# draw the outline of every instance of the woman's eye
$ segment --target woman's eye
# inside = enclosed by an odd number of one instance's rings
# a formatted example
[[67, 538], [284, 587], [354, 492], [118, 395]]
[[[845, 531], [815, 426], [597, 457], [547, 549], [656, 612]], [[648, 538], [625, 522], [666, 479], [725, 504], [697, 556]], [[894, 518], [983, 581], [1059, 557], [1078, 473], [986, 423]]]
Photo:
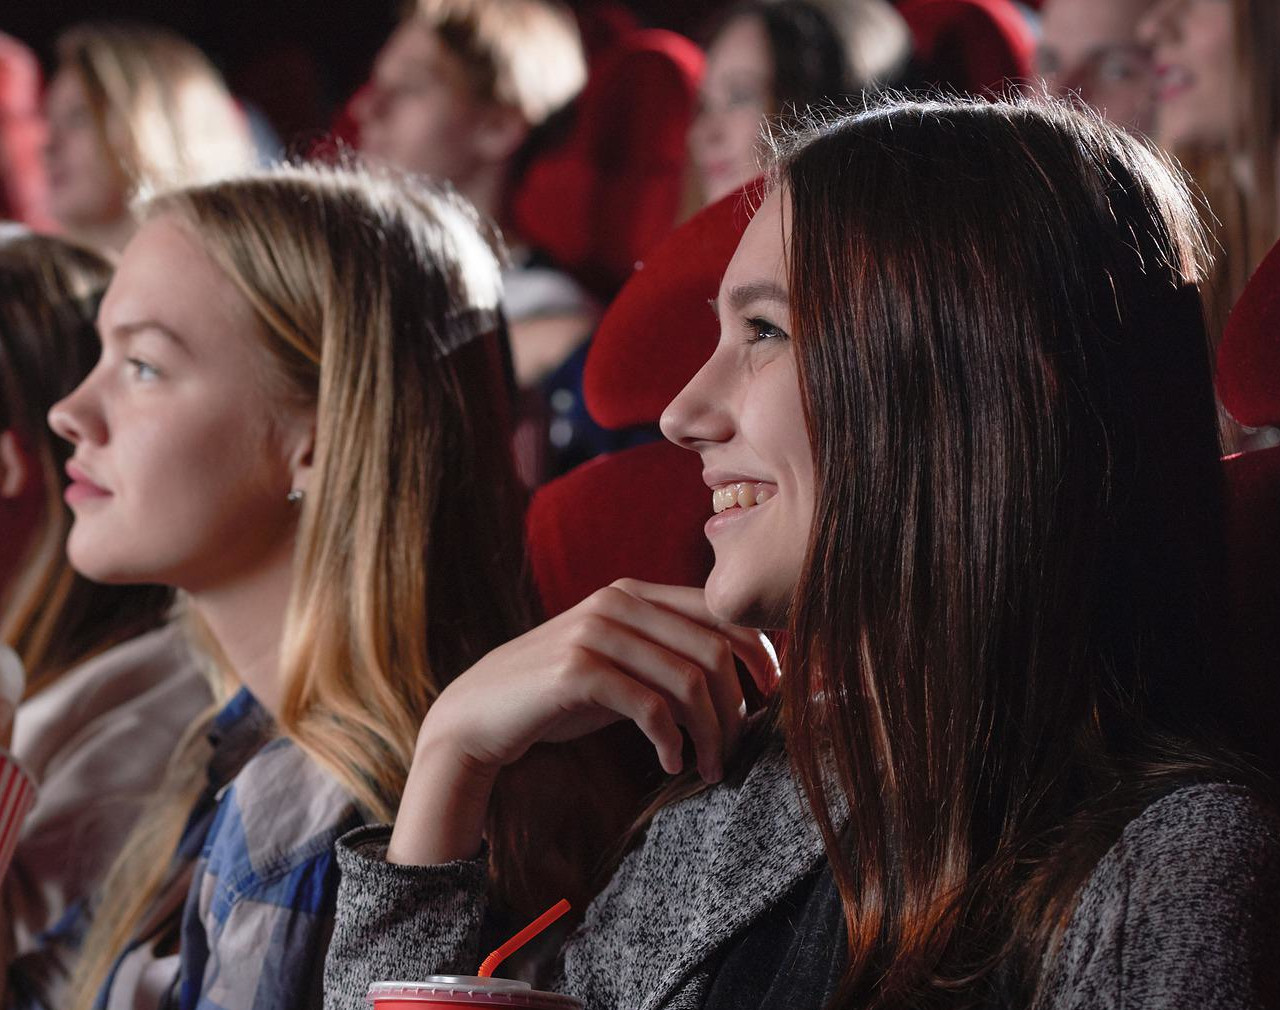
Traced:
[[744, 321], [747, 332], [747, 343], [751, 344], [771, 340], [783, 340], [788, 339], [787, 334], [779, 327], [761, 318], [749, 318]]
[[125, 359], [135, 378], [144, 381], [150, 381], [159, 377], [159, 371], [153, 366], [147, 362], [141, 359], [131, 357]]

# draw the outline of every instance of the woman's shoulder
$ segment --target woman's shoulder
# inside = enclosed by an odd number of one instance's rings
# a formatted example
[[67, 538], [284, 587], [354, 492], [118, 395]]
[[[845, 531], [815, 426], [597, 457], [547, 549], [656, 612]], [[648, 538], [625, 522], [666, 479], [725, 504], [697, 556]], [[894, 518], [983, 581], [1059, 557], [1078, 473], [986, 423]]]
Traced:
[[1280, 972], [1271, 947], [1280, 932], [1280, 818], [1267, 799], [1245, 787], [1221, 782], [1182, 787], [1156, 800], [1129, 823], [1089, 877], [1046, 979], [1043, 1005], [1056, 1010], [1121, 1002], [1128, 1007], [1262, 1007], [1280, 996]]
[[1226, 783], [1206, 783], [1179, 788], [1152, 803], [1129, 823], [1094, 873], [1095, 881], [1124, 885], [1131, 898], [1158, 894], [1171, 886], [1183, 891], [1198, 879], [1223, 883], [1239, 875], [1253, 879], [1259, 871], [1280, 872], [1280, 816], [1268, 800], [1250, 788]]
[[220, 809], [206, 847], [209, 871], [221, 877], [264, 882], [299, 871], [299, 867], [320, 861], [332, 863], [335, 839], [366, 822], [352, 795], [337, 779], [290, 740], [278, 737], [265, 745], [238, 772], [220, 801]]

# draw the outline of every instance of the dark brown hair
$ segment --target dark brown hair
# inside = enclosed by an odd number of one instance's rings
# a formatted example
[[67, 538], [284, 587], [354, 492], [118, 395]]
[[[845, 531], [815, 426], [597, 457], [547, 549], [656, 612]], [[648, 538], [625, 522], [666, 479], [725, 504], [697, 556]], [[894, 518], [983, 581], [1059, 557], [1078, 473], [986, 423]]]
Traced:
[[106, 586], [93, 583], [74, 572], [64, 555], [72, 517], [61, 497], [69, 481], [64, 469], [72, 447], [52, 434], [45, 419], [49, 408], [78, 385], [97, 361], [99, 346], [94, 324], [98, 303], [111, 275], [111, 266], [96, 253], [57, 238], [27, 234], [0, 242], [0, 430], [15, 430], [27, 453], [41, 496], [38, 516], [19, 564], [14, 586], [6, 595], [0, 639], [15, 649], [28, 673], [26, 697], [32, 696], [72, 666], [113, 645], [161, 624], [169, 608], [173, 591], [158, 586]]
[[779, 183], [793, 214], [788, 259], [795, 347], [819, 486], [809, 550], [790, 623], [781, 712], [788, 746], [821, 828], [845, 910], [849, 959], [836, 1004], [870, 1008], [1031, 1004], [1042, 958], [1062, 933], [1082, 883], [1128, 820], [1173, 784], [1233, 774], [1201, 740], [1192, 700], [1214, 670], [1222, 559], [1221, 482], [1206, 341], [1196, 283], [1203, 274], [1204, 241], [1183, 179], [1148, 147], [1092, 115], [1040, 100], [897, 102], [809, 129], [780, 160]]

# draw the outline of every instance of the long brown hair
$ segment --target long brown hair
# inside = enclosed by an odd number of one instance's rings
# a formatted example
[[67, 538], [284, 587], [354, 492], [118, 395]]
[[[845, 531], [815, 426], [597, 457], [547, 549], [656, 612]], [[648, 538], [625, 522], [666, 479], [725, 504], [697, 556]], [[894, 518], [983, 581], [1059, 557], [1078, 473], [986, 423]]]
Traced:
[[[169, 216], [181, 223], [240, 290], [259, 317], [264, 354], [282, 401], [315, 406], [316, 451], [294, 551], [293, 587], [281, 645], [279, 729], [330, 772], [375, 820], [392, 819], [412, 760], [417, 731], [432, 701], [450, 680], [491, 650], [529, 628], [531, 603], [523, 553], [523, 491], [512, 460], [506, 386], [500, 358], [499, 262], [490, 235], [464, 200], [427, 184], [350, 167], [282, 166], [250, 176], [167, 193], [150, 203], [147, 214]], [[205, 780], [204, 737], [193, 729], [176, 759], [158, 808], [146, 815], [113, 871], [77, 972], [72, 1007], [87, 1008], [157, 895], [194, 795]], [[498, 874], [519, 857], [494, 845]]]
[[1233, 768], [1197, 745], [1190, 700], [1214, 669], [1222, 558], [1221, 485], [1206, 337], [1195, 283], [1203, 276], [1205, 244], [1185, 182], [1153, 149], [1091, 115], [1040, 100], [897, 102], [810, 128], [782, 158], [778, 181], [793, 214], [788, 260], [795, 346], [818, 483], [811, 538], [784, 651], [782, 716], [788, 747], [821, 828], [845, 912], [849, 959], [836, 1005], [878, 1008], [1032, 1004], [1041, 960], [1062, 934], [1083, 881], [1129, 819], [1175, 783], [1222, 776]]
[[73, 571], [64, 552], [72, 517], [61, 497], [69, 481], [64, 469], [72, 447], [52, 434], [45, 419], [49, 408], [78, 385], [96, 361], [99, 349], [94, 323], [98, 302], [111, 276], [111, 266], [94, 252], [57, 238], [24, 234], [0, 242], [0, 431], [9, 430], [18, 436], [32, 472], [29, 529], [6, 529], [6, 549], [15, 551], [12, 585], [0, 592], [0, 640], [16, 650], [28, 674], [25, 697], [33, 696], [75, 664], [162, 623], [172, 601], [172, 590], [156, 586], [106, 586], [91, 582]]

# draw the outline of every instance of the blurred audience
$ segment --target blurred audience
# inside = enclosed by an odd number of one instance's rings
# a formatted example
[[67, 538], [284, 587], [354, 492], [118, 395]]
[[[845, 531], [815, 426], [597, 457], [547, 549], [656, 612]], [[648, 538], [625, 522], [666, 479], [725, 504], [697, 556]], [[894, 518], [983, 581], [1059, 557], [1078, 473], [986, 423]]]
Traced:
[[1198, 177], [1220, 222], [1217, 238], [1222, 245], [1218, 266], [1210, 286], [1211, 312], [1219, 326], [1255, 267], [1280, 235], [1280, 57], [1280, 6], [1272, 0], [1159, 0], [1141, 24], [1144, 39], [1152, 46], [1158, 90], [1156, 137], [1162, 145], [1183, 159]]
[[12, 754], [39, 786], [37, 802], [22, 827], [14, 858], [0, 890], [0, 947], [19, 1001], [59, 1007], [78, 938], [62, 927], [66, 913], [95, 894], [146, 799], [158, 785], [183, 729], [212, 698], [176, 624], [168, 622], [172, 591], [158, 586], [107, 586], [89, 581], [72, 570], [64, 551], [72, 516], [62, 498], [71, 481], [66, 469], [71, 448], [52, 434], [44, 418], [49, 408], [87, 376], [99, 354], [93, 317], [111, 274], [108, 264], [93, 252], [55, 238], [27, 234], [0, 240], [0, 641], [16, 650], [28, 677], [12, 735]]
[[361, 150], [400, 169], [449, 182], [488, 217], [501, 225], [511, 260], [504, 272], [504, 307], [508, 318], [515, 375], [519, 386], [532, 387], [588, 336], [598, 316], [598, 307], [577, 283], [547, 261], [537, 250], [526, 247], [512, 228], [507, 205], [522, 154], [549, 120], [572, 101], [586, 81], [586, 66], [580, 38], [571, 12], [551, 0], [419, 0], [406, 8], [408, 13], [377, 56], [371, 85], [359, 97], [353, 109], [359, 128]]
[[[1161, 145], [1177, 156], [1196, 178], [1208, 201], [1207, 221], [1218, 244], [1216, 264], [1203, 288], [1211, 338], [1216, 346], [1228, 315], [1254, 270], [1280, 235], [1280, 51], [1280, 5], [1273, 0], [1158, 0], [1141, 23], [1142, 37], [1153, 49], [1158, 98], [1156, 136]], [[1243, 430], [1224, 418], [1224, 441], [1228, 450], [1259, 448], [1280, 441], [1276, 432]]]
[[713, 202], [760, 175], [763, 151], [762, 128], [770, 116], [789, 121], [812, 106], [845, 101], [876, 85], [893, 85], [907, 66], [912, 45], [906, 24], [885, 0], [854, 0], [850, 3], [825, 5], [807, 0], [749, 0], [731, 7], [711, 34], [698, 111], [689, 136], [691, 161], [703, 203]]
[[1119, 125], [1139, 133], [1150, 132], [1154, 116], [1155, 87], [1150, 50], [1139, 37], [1138, 28], [1142, 16], [1152, 5], [1152, 0], [1045, 0], [1041, 8], [1041, 39], [1037, 54], [1037, 70], [1055, 96], [1075, 95]]
[[136, 229], [130, 202], [149, 190], [209, 180], [250, 168], [256, 159], [247, 123], [214, 67], [198, 49], [166, 29], [140, 24], [87, 23], [70, 28], [57, 41], [57, 65], [46, 96], [49, 137], [45, 151], [51, 214], [70, 235], [97, 247], [119, 252]]

